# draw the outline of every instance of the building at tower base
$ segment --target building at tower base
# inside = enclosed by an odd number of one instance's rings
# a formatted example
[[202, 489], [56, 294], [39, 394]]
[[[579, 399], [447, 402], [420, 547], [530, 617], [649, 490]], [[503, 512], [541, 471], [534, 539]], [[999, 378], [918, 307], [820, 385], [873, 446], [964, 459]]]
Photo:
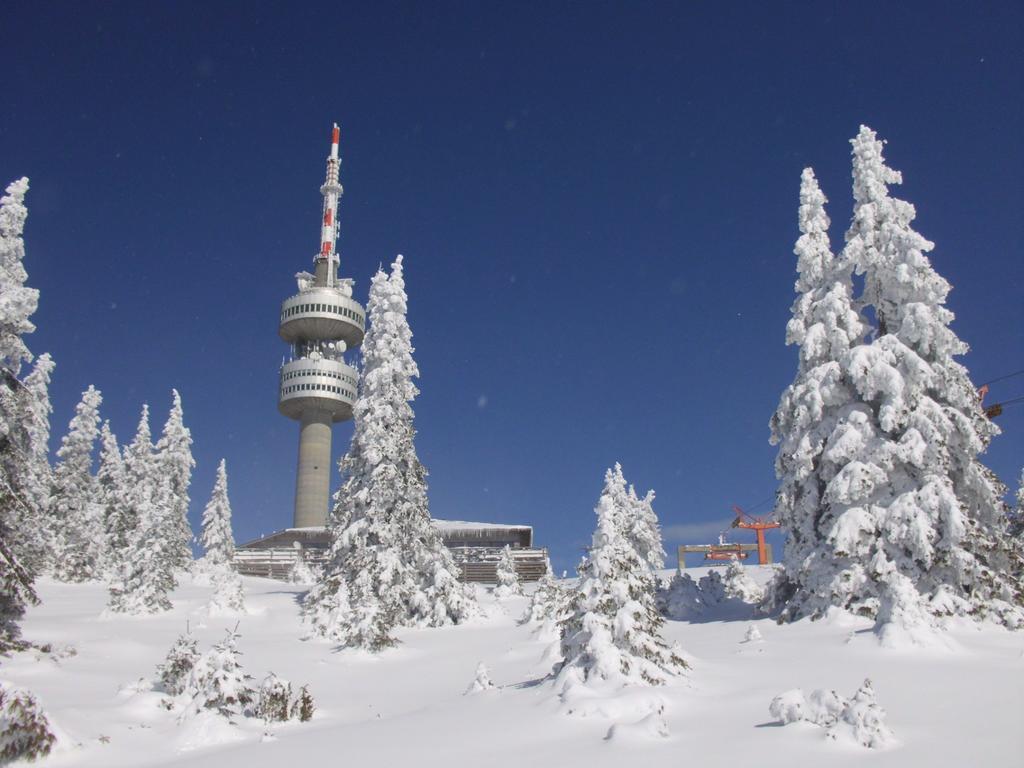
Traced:
[[[497, 564], [505, 546], [510, 546], [520, 581], [536, 581], [546, 573], [548, 553], [546, 549], [534, 547], [532, 526], [440, 520], [432, 520], [434, 525], [459, 566], [461, 582], [495, 583]], [[247, 575], [286, 579], [300, 556], [314, 566], [325, 562], [330, 542], [329, 532], [323, 526], [286, 529], [236, 547], [234, 566], [238, 572]]]

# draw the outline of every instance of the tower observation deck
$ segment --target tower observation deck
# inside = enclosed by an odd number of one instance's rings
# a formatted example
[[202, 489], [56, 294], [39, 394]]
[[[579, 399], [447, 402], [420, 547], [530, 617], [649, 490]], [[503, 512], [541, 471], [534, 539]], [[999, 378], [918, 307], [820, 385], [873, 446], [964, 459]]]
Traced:
[[325, 526], [330, 485], [332, 424], [351, 419], [357, 391], [357, 371], [345, 362], [344, 353], [359, 346], [364, 337], [365, 311], [352, 297], [352, 280], [338, 278], [339, 258], [335, 248], [338, 231], [337, 208], [343, 190], [339, 180], [339, 127], [334, 124], [325, 182], [320, 189], [324, 199], [319, 252], [314, 256], [314, 273], [297, 273], [298, 292], [285, 300], [281, 305], [279, 335], [290, 347], [290, 354], [280, 371], [278, 410], [284, 415], [300, 422], [300, 430], [294, 516], [294, 528]]

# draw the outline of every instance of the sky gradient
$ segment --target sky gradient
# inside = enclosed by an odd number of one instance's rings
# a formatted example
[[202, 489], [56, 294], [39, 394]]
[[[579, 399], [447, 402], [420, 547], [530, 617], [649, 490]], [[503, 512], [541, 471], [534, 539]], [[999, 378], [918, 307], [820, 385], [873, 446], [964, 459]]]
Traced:
[[[278, 308], [317, 249], [322, 180], [331, 122], [341, 124], [340, 262], [363, 304], [372, 272], [403, 252], [422, 395], [416, 402], [418, 450], [428, 470], [434, 516], [532, 524], [559, 570], [572, 568], [589, 539], [604, 469], [617, 460], [640, 492], [653, 488], [668, 544], [707, 542], [729, 518], [731, 506], [770, 500], [776, 487], [767, 423], [797, 363], [783, 339], [793, 293], [798, 185], [801, 168], [812, 165], [830, 202], [833, 246], [838, 251], [851, 213], [849, 140], [864, 122], [888, 141], [887, 160], [905, 176], [897, 195], [916, 204], [918, 230], [936, 243], [932, 263], [953, 285], [954, 329], [973, 349], [963, 360], [977, 384], [1024, 368], [1024, 88], [1024, 7], [1019, 3], [689, 3], [147, 4], [9, 4], [0, 14], [8, 76], [0, 93], [0, 178], [30, 177], [26, 269], [42, 296], [30, 349], [54, 354], [54, 450], [83, 388], [93, 383], [105, 394], [103, 413], [123, 443], [131, 439], [142, 402], [151, 404], [157, 433], [178, 387], [196, 446], [191, 519], [196, 527], [220, 457], [227, 459], [236, 538], [243, 541], [291, 524], [298, 426], [276, 412], [277, 370], [287, 347], [277, 337]], [[1008, 407], [986, 461], [1014, 490], [1024, 459], [1024, 405]], [[993, 385], [991, 402], [1024, 395], [1024, 376]], [[335, 428], [335, 456], [344, 452], [352, 427]]]

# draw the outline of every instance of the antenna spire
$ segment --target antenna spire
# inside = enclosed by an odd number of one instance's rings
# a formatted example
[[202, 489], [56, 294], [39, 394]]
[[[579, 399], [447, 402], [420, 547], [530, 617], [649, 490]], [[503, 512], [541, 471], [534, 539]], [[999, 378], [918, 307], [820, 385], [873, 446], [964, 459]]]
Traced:
[[339, 178], [339, 151], [340, 127], [335, 123], [332, 130], [331, 147], [327, 161], [326, 180], [319, 190], [324, 198], [320, 250], [316, 258], [317, 275], [321, 275], [321, 267], [326, 267], [326, 285], [333, 285], [337, 279], [337, 266], [340, 261], [335, 248], [338, 231], [337, 211], [339, 199], [343, 191]]

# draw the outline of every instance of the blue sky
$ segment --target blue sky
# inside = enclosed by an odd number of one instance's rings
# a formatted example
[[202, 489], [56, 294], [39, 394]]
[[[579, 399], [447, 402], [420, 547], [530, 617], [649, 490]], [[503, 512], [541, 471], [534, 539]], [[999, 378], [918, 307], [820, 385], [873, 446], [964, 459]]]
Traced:
[[[403, 252], [422, 394], [416, 404], [419, 454], [430, 471], [432, 512], [439, 517], [530, 523], [560, 569], [572, 567], [590, 536], [604, 469], [617, 460], [640, 490], [653, 489], [670, 545], [708, 541], [736, 504], [751, 506], [772, 496], [776, 485], [767, 422], [795, 369], [795, 351], [783, 345], [794, 277], [799, 171], [812, 164], [829, 199], [836, 249], [850, 217], [849, 140], [864, 122], [889, 141], [887, 158], [906, 178], [898, 194], [918, 206], [917, 228], [936, 243], [932, 263], [953, 285], [954, 330], [973, 347], [964, 360], [977, 383], [1024, 368], [1024, 150], [1024, 8], [1018, 3], [533, 3], [303, 4], [227, 3], [15, 4], [0, 12], [7, 74], [0, 95], [0, 177], [31, 176], [26, 267], [42, 297], [30, 348], [54, 354], [55, 448], [81, 391], [92, 382], [105, 393], [104, 413], [122, 440], [130, 440], [142, 402], [150, 402], [160, 427], [176, 386], [196, 442], [192, 516], [196, 525], [220, 457], [227, 457], [237, 537], [243, 540], [290, 524], [298, 427], [276, 412], [277, 368], [287, 348], [276, 336], [278, 308], [317, 249], [322, 178], [331, 122], [342, 124], [341, 259], [363, 302], [371, 273]], [[1024, 457], [1024, 406], [1008, 407], [986, 461], [1014, 488]], [[1024, 376], [992, 386], [992, 401], [1024, 395]], [[343, 453], [352, 429], [335, 430], [335, 453]]]

